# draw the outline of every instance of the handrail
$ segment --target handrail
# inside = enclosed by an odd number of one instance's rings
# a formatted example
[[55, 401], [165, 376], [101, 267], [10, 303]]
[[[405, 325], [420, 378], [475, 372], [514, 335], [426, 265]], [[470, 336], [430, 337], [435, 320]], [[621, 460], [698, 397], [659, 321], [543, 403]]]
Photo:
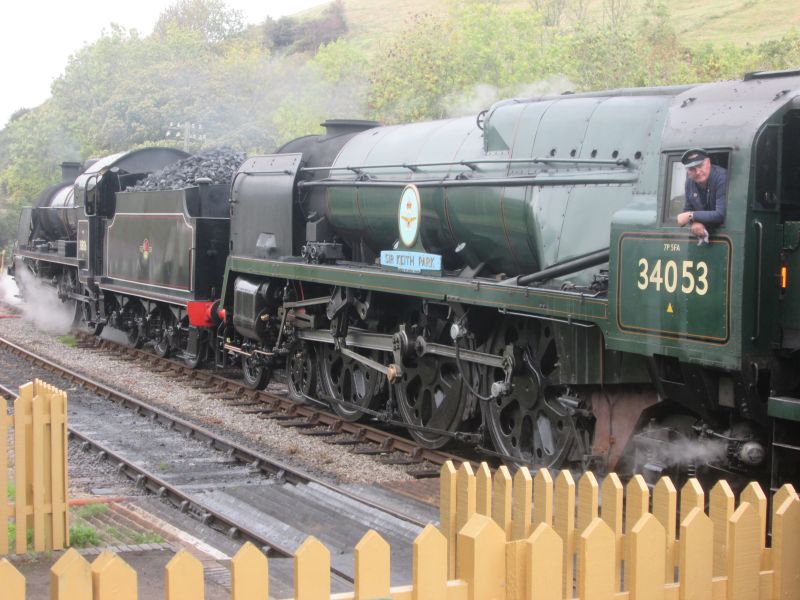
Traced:
[[476, 165], [485, 164], [550, 164], [554, 163], [626, 166], [630, 164], [629, 159], [615, 159], [611, 160], [599, 159], [589, 159], [546, 157], [533, 157], [518, 159], [485, 159], [421, 163], [374, 164], [370, 165], [346, 166], [308, 167], [299, 169], [304, 172], [329, 171], [351, 171], [359, 173], [366, 169], [393, 168], [404, 168], [415, 172], [421, 168], [426, 167], [451, 166], [464, 166], [477, 171]]
[[763, 224], [756, 219], [753, 224], [757, 231], [758, 235], [758, 239], [756, 263], [756, 282], [755, 315], [755, 329], [754, 334], [750, 339], [755, 342], [760, 335], [761, 319], [760, 311], [761, 309], [762, 266], [763, 246]]

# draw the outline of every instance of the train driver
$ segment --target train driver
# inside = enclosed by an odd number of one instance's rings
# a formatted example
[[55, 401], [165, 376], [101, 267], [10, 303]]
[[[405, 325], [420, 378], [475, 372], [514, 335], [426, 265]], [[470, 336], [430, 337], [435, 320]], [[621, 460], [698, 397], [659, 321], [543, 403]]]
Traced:
[[717, 165], [712, 165], [708, 152], [700, 148], [695, 148], [685, 152], [681, 159], [687, 173], [683, 211], [677, 215], [677, 223], [681, 226], [690, 225], [691, 233], [699, 238], [701, 243], [708, 242], [708, 231], [707, 226], [717, 226], [723, 224], [726, 216], [726, 204], [727, 170]]

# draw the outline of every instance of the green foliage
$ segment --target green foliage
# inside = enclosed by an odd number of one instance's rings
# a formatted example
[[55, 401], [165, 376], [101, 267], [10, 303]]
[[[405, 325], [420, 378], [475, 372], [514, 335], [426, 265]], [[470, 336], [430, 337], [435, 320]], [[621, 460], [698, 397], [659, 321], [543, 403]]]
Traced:
[[79, 518], [87, 519], [105, 513], [109, 511], [108, 505], [101, 503], [90, 503], [92, 504], [87, 504], [77, 509], [76, 514]]
[[159, 544], [164, 542], [164, 538], [156, 532], [150, 531], [145, 531], [141, 532], [138, 532], [132, 536], [132, 543], [137, 544], [143, 544], [154, 543]]
[[7, 485], [7, 499], [12, 501], [15, 497], [16, 493], [16, 487], [14, 483], [10, 481]]
[[65, 335], [58, 337], [58, 341], [63, 344], [70, 347], [77, 347], [77, 339], [72, 335]]
[[154, 35], [166, 40], [172, 37], [180, 30], [197, 34], [207, 43], [218, 43], [242, 32], [245, 26], [243, 12], [228, 8], [225, 3], [220, 0], [180, 0], [162, 12], [154, 28]]
[[[13, 547], [16, 542], [16, 538], [17, 532], [15, 523], [8, 523], [7, 527], [9, 547]], [[26, 547], [29, 548], [33, 545], [33, 529], [31, 528], [26, 530]]]
[[95, 546], [101, 542], [96, 530], [92, 527], [87, 525], [78, 524], [71, 527], [70, 530], [70, 545], [73, 547], [79, 547], [79, 548]]
[[326, 7], [319, 16], [302, 19], [286, 16], [276, 20], [268, 18], [264, 24], [264, 38], [266, 46], [276, 49], [284, 49], [289, 52], [313, 52], [322, 46], [338, 39], [348, 31], [348, 27], [342, 0], [335, 0]]

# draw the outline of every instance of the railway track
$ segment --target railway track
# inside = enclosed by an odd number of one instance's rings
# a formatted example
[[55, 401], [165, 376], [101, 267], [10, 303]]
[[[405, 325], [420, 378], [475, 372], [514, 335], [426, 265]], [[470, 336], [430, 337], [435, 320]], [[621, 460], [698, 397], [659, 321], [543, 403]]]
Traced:
[[[334, 588], [346, 588], [353, 580], [352, 548], [368, 529], [375, 529], [391, 543], [397, 554], [393, 553], [393, 570], [399, 582], [406, 579], [411, 567], [411, 543], [425, 524], [437, 518], [435, 508], [376, 488], [354, 490], [328, 483], [121, 392], [52, 363], [0, 338], [0, 393], [13, 396], [15, 387], [35, 377], [45, 377], [56, 386], [70, 387], [69, 424], [71, 436], [118, 465], [118, 470], [137, 482], [139, 486], [163, 498], [174, 506], [233, 538], [254, 543], [274, 557], [290, 557], [306, 536], [313, 534], [331, 549]], [[38, 365], [30, 366], [34, 357]]]
[[[372, 455], [385, 464], [406, 465], [407, 474], [419, 479], [438, 476], [442, 465], [449, 460], [457, 462], [471, 460], [475, 456], [461, 456], [448, 452], [423, 448], [410, 438], [379, 427], [381, 418], [374, 419], [375, 426], [365, 422], [348, 422], [317, 404], [300, 404], [286, 395], [267, 390], [256, 391], [248, 388], [238, 380], [225, 374], [212, 371], [192, 369], [179, 360], [162, 358], [145, 349], [139, 349], [82, 332], [78, 332], [79, 345], [83, 348], [100, 350], [131, 358], [141, 362], [153, 370], [171, 374], [174, 378], [182, 378], [190, 385], [201, 388], [208, 394], [218, 398], [230, 408], [262, 418], [277, 420], [282, 426], [295, 428], [300, 434], [325, 438], [328, 443], [348, 447], [353, 453]], [[383, 418], [383, 426], [390, 425], [388, 418]]]

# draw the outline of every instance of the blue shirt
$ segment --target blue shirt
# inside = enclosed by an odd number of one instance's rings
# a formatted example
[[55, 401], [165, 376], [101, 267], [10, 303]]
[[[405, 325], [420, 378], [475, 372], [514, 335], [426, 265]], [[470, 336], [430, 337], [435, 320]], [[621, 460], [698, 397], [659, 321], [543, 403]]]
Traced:
[[726, 211], [727, 171], [723, 168], [713, 164], [705, 186], [700, 186], [687, 176], [685, 186], [685, 199], [683, 211], [693, 211], [693, 221], [709, 225], [721, 225], [725, 221]]

